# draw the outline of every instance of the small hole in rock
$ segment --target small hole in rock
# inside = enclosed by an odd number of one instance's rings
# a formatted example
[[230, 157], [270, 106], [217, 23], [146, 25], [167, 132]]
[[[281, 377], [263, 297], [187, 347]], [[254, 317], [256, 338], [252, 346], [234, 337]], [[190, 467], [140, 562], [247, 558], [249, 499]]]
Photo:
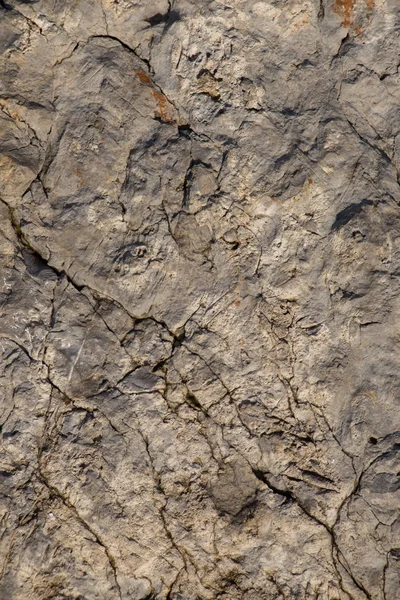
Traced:
[[376, 445], [378, 441], [377, 438], [373, 437], [371, 437], [370, 436], [369, 441], [372, 445]]

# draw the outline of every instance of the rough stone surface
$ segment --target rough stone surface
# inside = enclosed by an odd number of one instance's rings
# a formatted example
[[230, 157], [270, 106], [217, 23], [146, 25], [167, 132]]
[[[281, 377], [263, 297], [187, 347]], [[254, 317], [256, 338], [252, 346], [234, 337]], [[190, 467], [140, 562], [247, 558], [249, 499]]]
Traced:
[[392, 0], [0, 0], [0, 355], [1, 400], [0, 507], [0, 599], [12, 600], [400, 600], [400, 175], [400, 4]]

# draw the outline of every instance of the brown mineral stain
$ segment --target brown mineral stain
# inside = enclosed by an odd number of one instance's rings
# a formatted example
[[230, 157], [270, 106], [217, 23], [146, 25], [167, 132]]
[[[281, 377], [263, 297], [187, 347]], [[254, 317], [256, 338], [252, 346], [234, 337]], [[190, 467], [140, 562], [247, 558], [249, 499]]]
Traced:
[[339, 15], [342, 19], [341, 25], [346, 28], [351, 27], [352, 23], [353, 13], [357, 0], [335, 0], [334, 8], [333, 9], [335, 13]]
[[176, 124], [173, 113], [173, 109], [165, 96], [161, 92], [156, 89], [154, 84], [149, 77], [143, 70], [139, 69], [138, 71], [134, 71], [134, 74], [136, 74], [140, 82], [150, 88], [154, 98], [157, 103], [157, 107], [155, 113], [156, 116], [166, 123], [171, 124]]
[[136, 73], [141, 83], [143, 83], [151, 87], [153, 87], [152, 81], [151, 80], [148, 76], [143, 70], [139, 70], [139, 71], [133, 73]]
[[153, 90], [154, 97], [158, 104], [156, 114], [160, 119], [169, 124], [175, 124], [175, 121], [173, 117], [173, 113], [172, 109], [167, 100], [165, 96], [159, 92], [155, 90]]
[[[368, 21], [371, 19], [372, 12], [375, 5], [375, 0], [335, 0], [334, 6], [333, 8], [334, 12], [340, 16], [342, 20], [341, 25], [346, 28], [354, 27], [354, 14], [357, 3], [358, 2], [362, 1], [366, 10], [365, 15]], [[357, 35], [361, 33], [362, 29], [362, 25], [358, 25], [353, 29]]]
[[366, 4], [367, 10], [366, 16], [368, 20], [368, 22], [371, 18], [374, 6], [375, 6], [375, 0], [366, 0]]
[[79, 187], [80, 188], [84, 187], [84, 183], [82, 170], [78, 168], [77, 168], [73, 171], [77, 178]]

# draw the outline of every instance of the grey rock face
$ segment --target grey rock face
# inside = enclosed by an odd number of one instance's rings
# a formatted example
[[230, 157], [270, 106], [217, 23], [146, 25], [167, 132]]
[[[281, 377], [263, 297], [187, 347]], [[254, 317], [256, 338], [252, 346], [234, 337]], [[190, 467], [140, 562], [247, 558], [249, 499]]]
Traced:
[[400, 329], [400, 113], [399, 56], [400, 6], [393, 0], [78, 0], [0, 1], [0, 229], [1, 311], [0, 600], [400, 600]]

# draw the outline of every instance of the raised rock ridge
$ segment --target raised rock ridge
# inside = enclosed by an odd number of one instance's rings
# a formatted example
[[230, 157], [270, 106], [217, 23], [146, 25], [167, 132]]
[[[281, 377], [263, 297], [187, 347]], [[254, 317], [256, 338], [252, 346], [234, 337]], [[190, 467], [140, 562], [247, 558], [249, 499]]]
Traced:
[[400, 186], [399, 2], [390, 0], [0, 0], [0, 228], [1, 312], [0, 599], [6, 600], [400, 600]]

